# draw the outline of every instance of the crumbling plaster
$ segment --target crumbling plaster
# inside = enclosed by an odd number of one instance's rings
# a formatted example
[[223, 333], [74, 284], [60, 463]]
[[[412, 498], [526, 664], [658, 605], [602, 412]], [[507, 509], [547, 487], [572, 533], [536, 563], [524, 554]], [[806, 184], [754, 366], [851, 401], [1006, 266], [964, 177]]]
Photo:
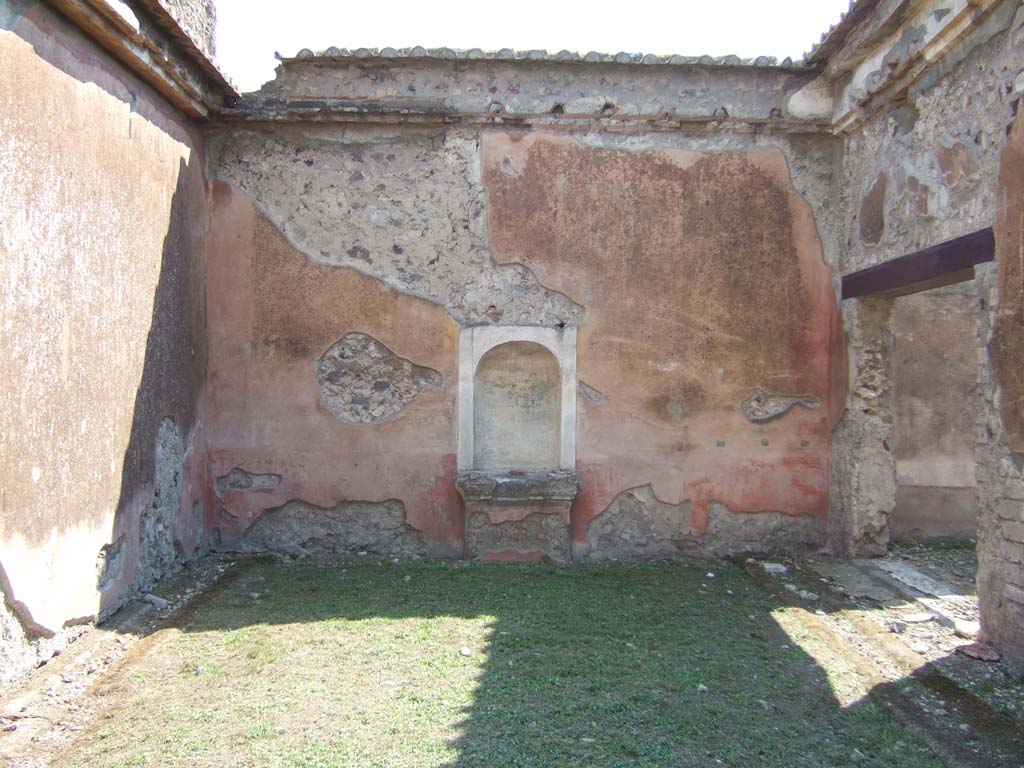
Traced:
[[[833, 281], [818, 240], [837, 242], [831, 179], [839, 145], [811, 123], [758, 130], [722, 119], [697, 131], [667, 131], [634, 121], [658, 99], [661, 112], [672, 112], [679, 97], [701, 92], [703, 101], [678, 101], [694, 114], [711, 116], [727, 97], [729, 115], [769, 117], [808, 76], [791, 72], [673, 67], [653, 74], [670, 80], [674, 88], [653, 96], [640, 73], [613, 64], [598, 88], [594, 64], [461, 62], [286, 60], [275, 81], [249, 97], [248, 115], [211, 136], [210, 173], [243, 193], [295, 248], [316, 264], [357, 270], [404, 294], [435, 302], [471, 333], [473, 326], [532, 326], [625, 329], [617, 342], [599, 334], [590, 344], [614, 364], [696, 385], [695, 376], [718, 378], [712, 359], [702, 359], [699, 373], [687, 364], [703, 341], [677, 346], [673, 330], [664, 349], [629, 362], [617, 348], [666, 307], [644, 298], [646, 292], [682, 282], [683, 292], [700, 290], [681, 264], [671, 276], [656, 275], [652, 260], [678, 247], [672, 219], [642, 201], [644, 178], [678, 166], [681, 201], [698, 230], [708, 226], [686, 186], [769, 167], [771, 195], [781, 195], [782, 209], [756, 242], [713, 243], [711, 252], [758, 253], [766, 239], [790, 237], [788, 217], [794, 215], [800, 279], [758, 308], [767, 321], [750, 329], [770, 376], [758, 376], [759, 364], [728, 364], [729, 394], [705, 404], [689, 402], [688, 390], [664, 396], [663, 417], [651, 419], [646, 388], [609, 399], [592, 375], [581, 375], [603, 403], [604, 416], [591, 405], [562, 427], [564, 438], [633, 418], [640, 443], [603, 433], [593, 451], [609, 457], [607, 466], [634, 466], [608, 475], [580, 464], [585, 488], [575, 508], [574, 541], [584, 541], [589, 517], [605, 508], [622, 488], [655, 482], [668, 499], [691, 495], [697, 499], [696, 530], [703, 531], [710, 497], [740, 508], [825, 516], [829, 429], [844, 376], [827, 352], [840, 328], [826, 307], [834, 304]], [[591, 216], [594, 231], [558, 232], [513, 202], [518, 198], [529, 206], [545, 186], [585, 196], [601, 189]], [[520, 189], [507, 188], [537, 136], [536, 147], [574, 147], [578, 160], [548, 178], [534, 172]], [[772, 420], [747, 419], [740, 408], [762, 386], [771, 398], [793, 397], [805, 404]], [[717, 311], [736, 311], [724, 297], [719, 310], [710, 302], [680, 312], [679, 328], [694, 322], [697, 338], [730, 322]], [[753, 454], [723, 464], [719, 444], [729, 431], [750, 433]], [[686, 421], [706, 409], [709, 427], [717, 409], [728, 411], [731, 426], [714, 439]], [[504, 130], [475, 122], [498, 91], [515, 96], [502, 109]], [[338, 98], [373, 99], [374, 110], [355, 125]], [[739, 471], [752, 479], [741, 493], [701, 476], [709, 471], [716, 476]], [[560, 118], [534, 114], [533, 132], [517, 132], [516, 116], [550, 110], [549, 98], [562, 105]], [[737, 181], [714, 204], [741, 207], [747, 203]], [[747, 266], [711, 260], [708, 269], [742, 279]], [[600, 102], [575, 103], [568, 89], [594, 85]], [[615, 259], [647, 248], [652, 252], [624, 273]], [[685, 426], [684, 443], [708, 443], [681, 463], [678, 431]], [[774, 347], [795, 373], [789, 379], [768, 362]], [[813, 431], [796, 439], [793, 448], [764, 449], [795, 431]], [[590, 277], [567, 267], [585, 254], [592, 260]], [[577, 112], [591, 109], [600, 119], [580, 130]], [[396, 125], [384, 115], [392, 108], [411, 112]], [[594, 243], [603, 239], [609, 264], [594, 256]], [[449, 126], [430, 126], [424, 116], [444, 114]], [[702, 170], [689, 182], [682, 170], [695, 162]], [[642, 227], [630, 236], [619, 224], [632, 219]], [[576, 383], [563, 386], [563, 398], [575, 400]], [[638, 293], [616, 305], [615, 290]], [[772, 270], [771, 252], [754, 269]], [[509, 247], [519, 231], [528, 247]], [[605, 104], [615, 104], [613, 117], [600, 117]], [[653, 340], [661, 331], [650, 327], [641, 336]], [[427, 92], [438, 97], [427, 104], [419, 99]], [[787, 255], [778, 269], [792, 270]], [[816, 414], [807, 404], [825, 403]], [[657, 235], [660, 220], [669, 235]]]
[[[1013, 13], [1019, 1], [1006, 2], [952, 54], [939, 67], [938, 73], [910, 86], [903, 99], [888, 104], [855, 127], [847, 137], [841, 172], [844, 183], [839, 186], [843, 220], [852, 223], [843, 240], [842, 268], [845, 274], [992, 225], [999, 155], [1005, 143], [1012, 102], [1021, 97], [1014, 89], [1014, 79], [1024, 66], [1024, 53], [1021, 49], [1021, 18]], [[868, 210], [882, 222], [878, 240], [862, 237], [864, 202], [880, 178], [887, 179], [884, 192]], [[1007, 29], [1013, 22], [1018, 25], [1012, 32]]]
[[[440, 56], [333, 55], [330, 49], [322, 54], [285, 59], [275, 79], [247, 96], [236, 117], [244, 121], [290, 119], [304, 115], [312, 119], [344, 119], [345, 114], [365, 110], [400, 113], [408, 119], [440, 114], [467, 119], [483, 117], [504, 119], [547, 118], [552, 122], [574, 122], [581, 119], [598, 124], [607, 119], [641, 124], [645, 132], [679, 128], [673, 122], [715, 118], [726, 126], [737, 121], [751, 121], [790, 127], [786, 122], [788, 98], [815, 77], [813, 71], [791, 66], [734, 66], [700, 62], [640, 64], [570, 60], [565, 58], [491, 58], [481, 54], [461, 60]], [[822, 130], [825, 124], [811, 120], [803, 130]]]
[[[0, 41], [16, 67], [0, 88], [4, 134], [15, 138], [0, 150], [0, 184], [5, 210], [28, 213], [3, 230], [8, 317], [18, 319], [9, 351], [7, 392], [30, 428], [0, 445], [32, 525], [0, 516], [4, 598], [0, 650], [106, 610], [155, 583], [212, 542], [221, 546], [460, 556], [468, 537], [487, 558], [544, 556], [603, 558], [812, 549], [829, 537], [836, 552], [883, 553], [896, 490], [893, 448], [891, 298], [836, 304], [837, 276], [988, 225], [1018, 193], [1005, 136], [1024, 89], [1024, 9], [1018, 0], [885, 0], [811, 68], [672, 57], [593, 57], [328, 51], [284, 60], [275, 81], [225, 108], [230, 89], [202, 56], [177, 60], [166, 40], [212, 52], [213, 11], [209, 0], [157, 0], [104, 7], [125, 39], [104, 32], [96, 38], [189, 117], [218, 114], [202, 142], [178, 113], [40, 3], [0, 0]], [[488, 508], [468, 521], [456, 489], [459, 333], [503, 325], [545, 329], [578, 338], [577, 369], [562, 391], [576, 399], [574, 462], [581, 489], [570, 517], [568, 496], [554, 513], [495, 520], [509, 511]], [[1005, 646], [1024, 628], [1024, 585], [1020, 584], [1024, 488], [1012, 410], [1019, 394], [1019, 304], [1012, 269], [1014, 222], [1005, 216], [995, 222], [1000, 265], [977, 268], [981, 361], [977, 464], [984, 631]], [[88, 457], [53, 434], [90, 435]], [[350, 376], [352, 361], [372, 362], [373, 380]], [[67, 125], [55, 132], [47, 108], [56, 99]], [[75, 3], [57, 2], [79, 25], [90, 21]]]
[[[885, 75], [891, 68], [883, 61], [900, 59], [904, 36], [882, 26], [881, 39], [870, 37], [877, 26], [869, 22], [861, 33], [854, 32], [828, 69], [838, 77], [861, 62], [874, 62], [883, 74], [870, 80], [874, 89], [860, 93], [861, 111], [847, 129], [839, 176], [839, 220], [848, 224], [840, 244], [842, 273], [849, 273], [990, 226], [996, 203], [997, 167], [1014, 107], [1020, 96], [1013, 82], [1024, 67], [1024, 15], [1017, 0], [987, 5], [984, 20], [960, 39], [957, 46], [944, 49], [916, 79], [897, 89]], [[842, 302], [850, 352], [852, 385], [846, 415], [835, 436], [832, 475], [833, 544], [839, 551], [880, 555], [888, 540], [888, 517], [895, 505], [891, 376], [891, 297]], [[994, 304], [995, 298], [978, 279], [978, 301], [981, 308]]]
[[[738, 511], [775, 511], [823, 517], [827, 504], [828, 442], [845, 378], [831, 355], [839, 325], [831, 272], [823, 260], [810, 207], [793, 191], [783, 153], [769, 148], [735, 152], [698, 152], [664, 149], [629, 151], [542, 132], [495, 131], [484, 134], [484, 177], [489, 193], [491, 245], [499, 259], [526, 264], [546, 283], [587, 307], [586, 319], [579, 331], [578, 374], [604, 397], [599, 405], [584, 400], [578, 423], [577, 469], [582, 489], [573, 508], [573, 540], [585, 552], [589, 524], [623, 489], [650, 484], [662, 502], [693, 501], [690, 526], [698, 537], [706, 531], [709, 503], [714, 501]], [[773, 420], [753, 424], [741, 406], [758, 388], [781, 396], [808, 396], [825, 405], [817, 409], [798, 407]]]
[[496, 316], [511, 324], [578, 324], [583, 310], [561, 295], [544, 289], [528, 271], [515, 265], [496, 267], [487, 248], [484, 191], [479, 179], [477, 137], [463, 130], [356, 127], [286, 126], [267, 133], [244, 130], [215, 136], [211, 142], [211, 174], [247, 193], [284, 235], [317, 264], [350, 267], [379, 279], [395, 289], [442, 304], [457, 321], [470, 324], [493, 322]]
[[[685, 307], [686, 284], [645, 261], [649, 252], [673, 252], [669, 221], [653, 236], [643, 215], [621, 216], [653, 180], [707, 165], [709, 178], [740, 177], [773, 164], [794, 196], [789, 210], [831, 275], [802, 259], [803, 284], [816, 308], [839, 272], [847, 273], [986, 227], [996, 206], [996, 167], [1022, 87], [1022, 11], [1019, 1], [886, 3], [837, 45], [818, 75], [756, 69], [729, 72], [689, 64], [666, 69], [550, 62], [361, 58], [341, 53], [285, 61], [278, 78], [232, 113], [212, 140], [211, 173], [243, 192], [295, 248], [315, 263], [353, 268], [401, 292], [439, 305], [462, 325], [579, 326], [579, 497], [574, 506], [572, 538], [576, 556], [616, 556], [588, 538], [617, 515], [625, 492], [641, 518], [668, 519], [659, 510], [691, 504], [676, 536], [640, 544], [638, 552], [658, 551], [689, 535], [743, 539], [732, 528], [712, 525], [713, 510], [758, 512], [774, 531], [787, 514], [828, 521], [831, 544], [838, 553], [884, 553], [897, 486], [893, 451], [891, 298], [860, 300], [843, 305], [843, 327], [849, 347], [849, 398], [842, 397], [846, 366], [826, 353], [814, 362], [812, 382], [793, 369], [774, 383], [761, 380], [757, 355], [744, 354], [743, 376], [706, 387], [731, 366], [713, 365], [707, 350], [680, 351], [668, 330], [635, 332], [647, 280]], [[1001, 446], [1000, 397], [986, 356], [979, 382], [987, 407], [979, 425], [978, 490], [983, 517], [981, 540], [1006, 551], [1005, 531], [991, 527], [996, 508], [1006, 518], [1018, 467]], [[780, 403], [800, 403], [774, 419], [750, 419], [725, 429], [760, 392]], [[841, 351], [840, 324], [821, 315], [811, 324], [828, 333], [808, 348]], [[982, 316], [996, 307], [995, 277], [980, 266], [976, 285]], [[706, 330], [717, 333], [716, 308], [743, 315], [724, 295], [698, 313]], [[773, 448], [767, 460], [734, 448], [756, 430], [761, 448]], [[651, 399], [655, 419], [635, 404], [664, 384], [679, 391]], [[762, 354], [773, 354], [769, 320], [756, 334]], [[822, 539], [813, 527], [789, 540], [808, 547]], [[613, 370], [644, 371], [653, 366], [639, 386]], [[718, 199], [716, 213], [723, 216], [743, 195]], [[630, 254], [621, 264], [602, 264], [604, 253]], [[993, 320], [982, 318], [981, 341], [987, 345]], [[838, 136], [823, 131], [825, 114], [831, 114]], [[635, 225], [610, 232], [606, 224], [623, 220]], [[579, 199], [588, 199], [589, 211], [572, 213]], [[710, 448], [731, 448], [723, 462]], [[661, 83], [658, 89], [636, 89], [644, 81]], [[679, 360], [701, 361], [680, 372]], [[648, 346], [644, 361], [629, 357]]]
[[[67, 625], [105, 615], [204, 550], [202, 509], [206, 488], [200, 396], [204, 381], [206, 349], [203, 291], [205, 219], [202, 142], [191, 125], [148, 86], [124, 69], [45, 4], [0, 2], [0, 43], [5, 71], [0, 83], [0, 264], [4, 326], [0, 383], [5, 407], [0, 415], [0, 460], [4, 467], [4, 502], [0, 520], [0, 549], [5, 597], [29, 641], [59, 635]], [[12, 665], [28, 658], [11, 646]]]
[[1024, 666], [1024, 453], [1020, 433], [1021, 415], [1024, 321], [1024, 282], [1021, 265], [1024, 252], [1024, 115], [1019, 109], [1000, 163], [994, 227], [997, 263], [982, 270], [978, 278], [981, 340], [989, 353], [983, 356], [980, 384], [982, 397], [978, 428], [979, 556], [978, 591], [985, 634], [1019, 665]]
[[[511, 249], [494, 264], [494, 211], [505, 210], [517, 194], [511, 188], [496, 201], [493, 190], [511, 172], [496, 167], [488, 183], [481, 176], [481, 153], [486, 157], [488, 144], [511, 147], [519, 159], [532, 137], [456, 126], [445, 129], [414, 127], [317, 125], [275, 127], [258, 131], [245, 127], [219, 133], [212, 141], [211, 172], [244, 192], [278, 229], [314, 263], [355, 268], [405, 293], [432, 299], [462, 323], [561, 325], [588, 322], [582, 309], [591, 301], [594, 287], [601, 285], [604, 305], [615, 305], [614, 290], [631, 281], [642, 294], [646, 283], [664, 289], [665, 281], [642, 272], [652, 265], [639, 261], [634, 271], [617, 275], [594, 261], [594, 279], [578, 275], [562, 278], [558, 290], [550, 289], [554, 266]], [[767, 351], [775, 344], [785, 359], [800, 360], [795, 370], [809, 371], [810, 379], [747, 376], [730, 387], [730, 395], [715, 406], [731, 412], [737, 430], [757, 433], [755, 453], [764, 453], [762, 430], [783, 435], [802, 424], [814, 424], [815, 440], [797, 440], [796, 451], [805, 453], [813, 441], [816, 460], [795, 459], [784, 475], [807, 474], [806, 487], [818, 489], [799, 501], [786, 495], [781, 477], [767, 481], [767, 499], [759, 499], [756, 479], [744, 497], [732, 499], [738, 508], [785, 509], [792, 513], [825, 514], [829, 419], [835, 418], [831, 361], [820, 358], [808, 367], [800, 354], [826, 355], [837, 326], [822, 308], [835, 301], [830, 276], [819, 246], [807, 246], [793, 297], [779, 292], [761, 310], [773, 318], [792, 315], [792, 303], [810, 302], [812, 313], [824, 312], [819, 326], [798, 312], [792, 328], [770, 342], [771, 329], [756, 346]], [[608, 158], [613, 164], [571, 170], [571, 183], [582, 192], [589, 183], [609, 195], [624, 182], [622, 205], [594, 214], [595, 234], [577, 233], [585, 239], [574, 245], [559, 232], [540, 251], [557, 243], [559, 259], [590, 252], [594, 238], [623, 236], [612, 228], [640, 203], [628, 180], [631, 166], [669, 169], [678, 162], [681, 170], [705, 157], [711, 165], [699, 178], [709, 179], [715, 162], [721, 162], [723, 176], [747, 173], [746, 168], [770, 167], [771, 186], [780, 185], [784, 209], [794, 205], [798, 243], [817, 243], [817, 226], [791, 186], [787, 154], [801, 170], [801, 184], [828, 211], [827, 172], [801, 154], [809, 146], [814, 156], [831, 160], [835, 152], [829, 139], [769, 134], [763, 137], [727, 132], [700, 138], [668, 134], [617, 135], [609, 132], [565, 137], [555, 133], [536, 146], [575, 147], [580, 158]], [[599, 494], [589, 471], [590, 493], [586, 508], [599, 513], [618, 491], [613, 484], [648, 483], [663, 474], [670, 499], [680, 494], [679, 453], [671, 435], [685, 425], [668, 411], [666, 423], [656, 428], [670, 444], [666, 456], [630, 452], [632, 459], [611, 451], [617, 463], [638, 462], [635, 474], [612, 481]], [[774, 387], [774, 395], [808, 396], [827, 405], [819, 413], [803, 407], [765, 427], [752, 427], [739, 407], [761, 385]], [[691, 379], [697, 374], [678, 361], [693, 353], [672, 347], [644, 361], [638, 371], [654, 366], [654, 376]], [[518, 291], [468, 289], [463, 286], [500, 281], [509, 264], [528, 284]], [[595, 316], [601, 327], [644, 324], [650, 310], [636, 310], [638, 298], [623, 302], [620, 309], [633, 315], [616, 321]], [[629, 405], [632, 395], [605, 406], [612, 422], [641, 406]], [[686, 457], [695, 474], [720, 464], [720, 456], [708, 454], [706, 463]], [[514, 212], [513, 219], [500, 219], [502, 226], [530, 227], [528, 211]], [[760, 455], [742, 470], [749, 474], [772, 473]], [[548, 180], [530, 177], [522, 199], [530, 199]], [[617, 240], [607, 248], [610, 255], [645, 246]], [[700, 497], [703, 515], [711, 488], [689, 490]], [[672, 246], [655, 238], [651, 257]], [[514, 234], [503, 229], [501, 243], [505, 248]], [[590, 409], [580, 417], [583, 424], [596, 418]], [[581, 521], [574, 534], [585, 538], [586, 524]], [[541, 226], [530, 237], [552, 236]], [[491, 155], [502, 166], [501, 149], [493, 149]], [[678, 151], [682, 146], [696, 148], [690, 154]], [[350, 330], [338, 322], [337, 334]], [[717, 376], [710, 360], [708, 376]], [[780, 237], [789, 238], [787, 223]], [[675, 274], [686, 280], [684, 267]], [[709, 319], [711, 327], [725, 321]], [[743, 199], [729, 203], [742, 207]]]
[[[254, 476], [279, 476], [279, 482], [224, 488], [206, 521], [223, 547], [254, 544], [242, 541], [242, 533], [268, 510], [288, 507], [290, 501], [307, 505], [297, 520], [307, 519], [313, 508], [333, 509], [341, 521], [356, 513], [338, 506], [346, 502], [361, 503], [363, 512], [373, 515], [374, 503], [397, 501], [409, 526], [420, 534], [430, 555], [460, 556], [462, 552], [463, 516], [453, 479], [456, 468], [456, 415], [458, 326], [441, 306], [399, 292], [351, 268], [318, 265], [294, 248], [239, 190], [217, 181], [212, 186], [211, 232], [207, 290], [210, 334], [207, 436], [211, 477], [224, 477], [237, 467]], [[343, 337], [358, 332], [418, 368], [431, 370], [435, 387], [427, 387], [389, 418], [368, 424], [342, 420], [327, 409], [317, 385], [317, 361]]]
[[419, 557], [428, 553], [422, 536], [406, 522], [406, 513], [402, 502], [391, 500], [379, 502], [344, 501], [330, 508], [324, 508], [298, 501], [290, 501], [281, 507], [266, 510], [246, 530], [242, 539], [243, 545], [262, 552], [275, 552], [295, 556], [322, 554], [358, 556]]

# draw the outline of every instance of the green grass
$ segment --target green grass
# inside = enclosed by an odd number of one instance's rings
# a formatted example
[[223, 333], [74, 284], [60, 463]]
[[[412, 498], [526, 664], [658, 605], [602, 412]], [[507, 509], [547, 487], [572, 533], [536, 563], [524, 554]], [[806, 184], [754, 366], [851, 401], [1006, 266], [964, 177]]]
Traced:
[[938, 552], [962, 550], [973, 553], [977, 547], [977, 539], [970, 538], [966, 539], [941, 539], [918, 542], [894, 542], [889, 545], [890, 552], [899, 553], [922, 551], [934, 551]]
[[260, 562], [244, 567], [120, 677], [116, 694], [122, 703], [104, 724], [79, 740], [63, 762], [72, 766], [176, 765], [315, 767], [320, 766], [715, 766], [848, 766], [856, 749], [867, 766], [939, 766], [927, 751], [870, 698], [842, 708], [833, 694], [825, 672], [784, 634], [771, 617], [773, 602], [740, 568], [725, 563], [667, 563], [576, 568], [546, 566], [302, 561], [288, 564]]

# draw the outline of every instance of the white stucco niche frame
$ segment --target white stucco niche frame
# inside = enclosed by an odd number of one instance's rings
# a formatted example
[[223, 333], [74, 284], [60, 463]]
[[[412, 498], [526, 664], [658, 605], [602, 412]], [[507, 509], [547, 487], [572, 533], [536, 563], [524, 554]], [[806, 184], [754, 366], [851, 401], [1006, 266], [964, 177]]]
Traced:
[[577, 327], [503, 326], [474, 326], [461, 328], [459, 339], [457, 442], [458, 470], [463, 471], [474, 470], [474, 381], [477, 368], [484, 354], [495, 347], [508, 342], [533, 342], [546, 348], [554, 355], [560, 367], [561, 381], [560, 459], [558, 469], [575, 471], [577, 386]]

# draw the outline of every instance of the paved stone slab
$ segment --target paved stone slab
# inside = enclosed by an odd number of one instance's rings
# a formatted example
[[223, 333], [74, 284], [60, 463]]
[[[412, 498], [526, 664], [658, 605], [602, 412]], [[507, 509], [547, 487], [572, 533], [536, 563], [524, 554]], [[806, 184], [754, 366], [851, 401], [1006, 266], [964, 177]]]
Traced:
[[855, 565], [844, 562], [821, 561], [810, 564], [811, 570], [823, 577], [833, 579], [852, 597], [867, 598], [883, 603], [894, 602], [899, 600], [897, 593], [887, 588]]
[[895, 560], [872, 560], [870, 561], [853, 561], [859, 566], [863, 566], [884, 571], [898, 581], [928, 596], [941, 598], [959, 594], [953, 587], [924, 574], [906, 563]]

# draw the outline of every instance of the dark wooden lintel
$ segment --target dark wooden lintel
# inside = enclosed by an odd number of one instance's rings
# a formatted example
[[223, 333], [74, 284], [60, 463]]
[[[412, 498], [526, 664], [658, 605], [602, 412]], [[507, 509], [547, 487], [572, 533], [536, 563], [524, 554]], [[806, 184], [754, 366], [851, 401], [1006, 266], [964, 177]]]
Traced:
[[900, 296], [972, 279], [975, 265], [994, 260], [994, 237], [992, 227], [988, 228], [843, 276], [842, 281], [842, 299], [874, 296]]

